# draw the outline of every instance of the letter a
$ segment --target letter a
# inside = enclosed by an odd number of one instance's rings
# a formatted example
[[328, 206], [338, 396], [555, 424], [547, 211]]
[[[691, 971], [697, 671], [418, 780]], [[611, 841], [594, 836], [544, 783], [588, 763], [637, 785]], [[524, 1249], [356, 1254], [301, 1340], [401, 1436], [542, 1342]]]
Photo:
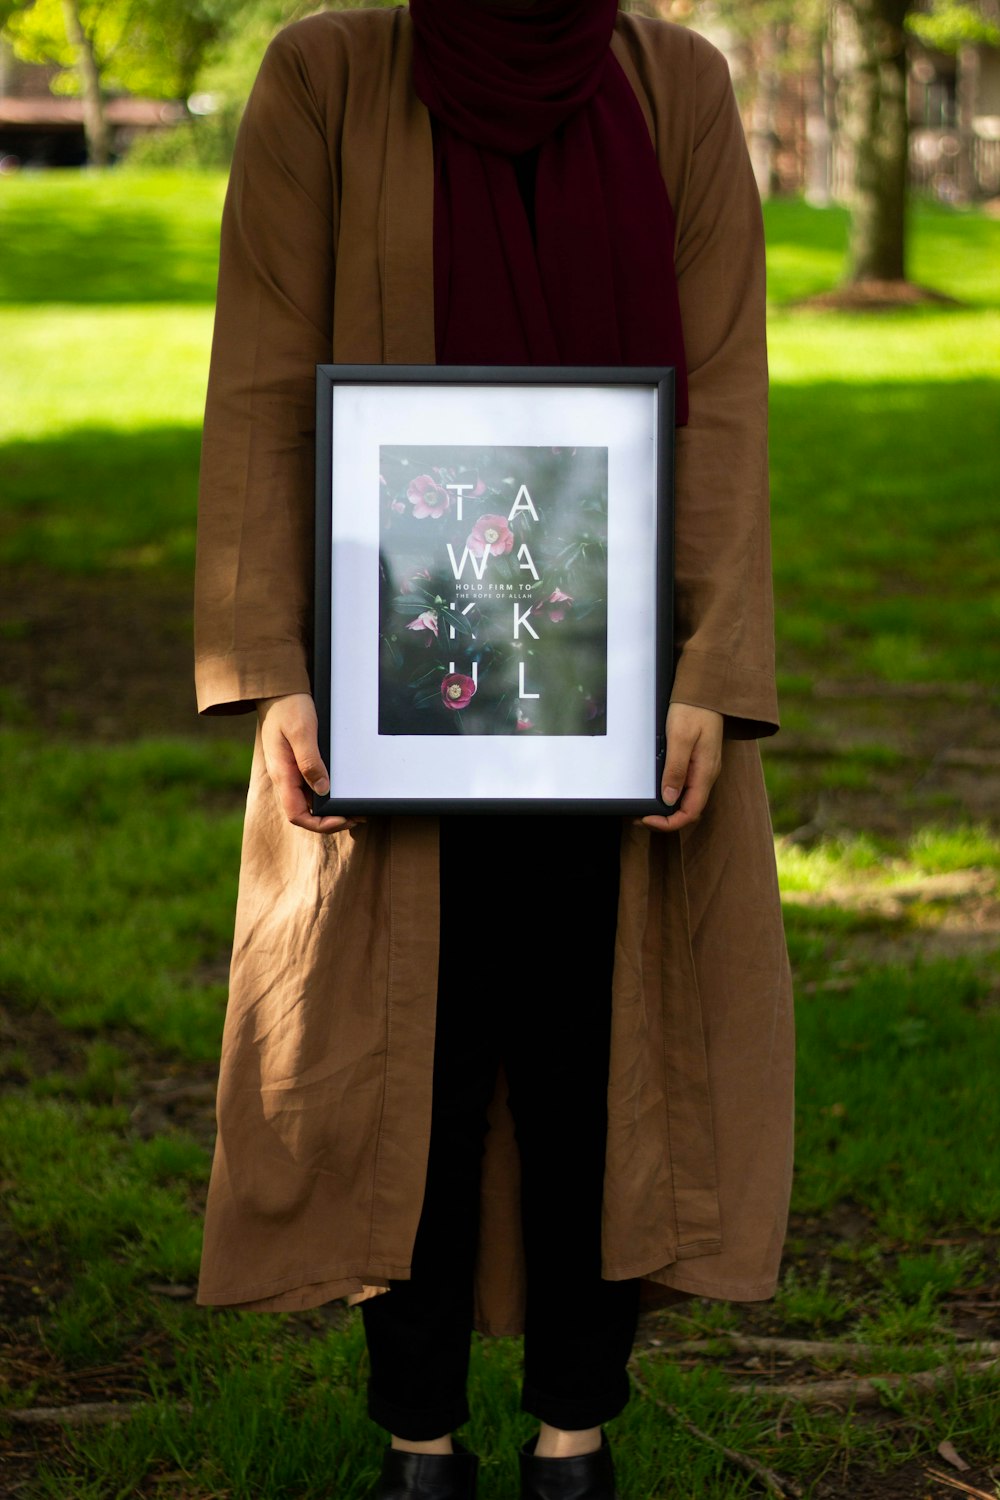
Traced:
[[[530, 570], [535, 581], [539, 582], [539, 576], [532, 559], [530, 551], [527, 544], [523, 543], [519, 548], [517, 554], [520, 569], [525, 569]], [[520, 560], [523, 558], [527, 560]]]
[[521, 484], [511, 510], [507, 518], [509, 523], [517, 513], [523, 511], [529, 512], [534, 520], [538, 522], [539, 518], [526, 485]]

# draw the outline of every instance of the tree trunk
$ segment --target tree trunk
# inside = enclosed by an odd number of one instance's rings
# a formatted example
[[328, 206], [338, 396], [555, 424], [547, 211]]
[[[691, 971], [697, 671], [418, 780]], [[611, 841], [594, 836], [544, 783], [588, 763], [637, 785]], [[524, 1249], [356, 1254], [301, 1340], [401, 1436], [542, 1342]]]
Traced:
[[771, 198], [781, 189], [777, 161], [777, 151], [780, 144], [776, 123], [776, 115], [781, 81], [777, 63], [781, 49], [780, 27], [774, 23], [767, 23], [749, 45], [750, 70], [757, 80], [751, 108], [748, 133], [751, 160], [761, 198]]
[[826, 43], [819, 38], [814, 49], [814, 64], [804, 75], [806, 131], [805, 198], [813, 206], [828, 206], [832, 195], [832, 132], [828, 111], [829, 71]]
[[960, 202], [969, 202], [975, 197], [977, 188], [975, 161], [975, 132], [974, 123], [979, 95], [980, 52], [976, 46], [967, 44], [959, 48], [956, 61], [957, 105], [957, 123], [961, 148], [958, 161], [957, 184]]
[[845, 125], [853, 156], [853, 185], [848, 281], [905, 280], [906, 207], [908, 166], [907, 64], [903, 23], [913, 0], [850, 0], [846, 10], [853, 20], [853, 55], [846, 94], [847, 102]]
[[82, 93], [84, 126], [89, 160], [92, 165], [103, 167], [108, 164], [110, 157], [110, 133], [105, 114], [99, 72], [91, 41], [84, 29], [80, 17], [78, 0], [62, 0], [65, 27], [68, 39], [75, 52]]

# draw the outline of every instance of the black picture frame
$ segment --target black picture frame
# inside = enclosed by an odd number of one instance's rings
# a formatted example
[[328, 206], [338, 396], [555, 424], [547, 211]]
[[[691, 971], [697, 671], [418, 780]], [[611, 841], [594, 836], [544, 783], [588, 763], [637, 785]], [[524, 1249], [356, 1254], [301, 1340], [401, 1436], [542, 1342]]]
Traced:
[[660, 788], [665, 756], [665, 719], [673, 679], [674, 371], [673, 367], [541, 367], [318, 364], [316, 368], [315, 586], [311, 674], [330, 793], [311, 797], [315, 814], [475, 813], [666, 814]]

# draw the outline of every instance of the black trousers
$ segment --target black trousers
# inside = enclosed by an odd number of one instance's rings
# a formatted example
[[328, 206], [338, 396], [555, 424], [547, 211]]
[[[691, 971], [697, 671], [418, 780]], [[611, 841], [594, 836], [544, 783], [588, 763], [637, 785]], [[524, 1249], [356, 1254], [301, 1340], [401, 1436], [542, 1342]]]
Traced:
[[373, 1420], [397, 1436], [416, 1441], [441, 1436], [468, 1421], [467, 1382], [479, 1213], [479, 1182], [488, 1106], [503, 1061], [522, 1168], [522, 1212], [527, 1291], [521, 1409], [554, 1426], [568, 1429], [598, 1426], [619, 1413], [630, 1398], [626, 1368], [636, 1329], [639, 1282], [602, 1280], [600, 1250], [613, 958], [618, 890], [620, 819], [611, 817], [461, 815], [441, 818], [441, 940], [431, 1133], [426, 1187], [409, 1280], [393, 1280], [390, 1292], [361, 1303], [369, 1354], [368, 1410]]

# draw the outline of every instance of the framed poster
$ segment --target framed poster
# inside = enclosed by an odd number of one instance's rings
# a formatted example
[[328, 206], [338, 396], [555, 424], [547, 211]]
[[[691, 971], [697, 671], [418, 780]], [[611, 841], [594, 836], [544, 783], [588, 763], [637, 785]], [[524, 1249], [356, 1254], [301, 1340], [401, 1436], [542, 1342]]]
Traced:
[[491, 812], [660, 813], [665, 718], [672, 679], [674, 382], [673, 368], [355, 366], [317, 365], [316, 561], [313, 678], [321, 750], [332, 780], [329, 795], [312, 799], [317, 814]]

